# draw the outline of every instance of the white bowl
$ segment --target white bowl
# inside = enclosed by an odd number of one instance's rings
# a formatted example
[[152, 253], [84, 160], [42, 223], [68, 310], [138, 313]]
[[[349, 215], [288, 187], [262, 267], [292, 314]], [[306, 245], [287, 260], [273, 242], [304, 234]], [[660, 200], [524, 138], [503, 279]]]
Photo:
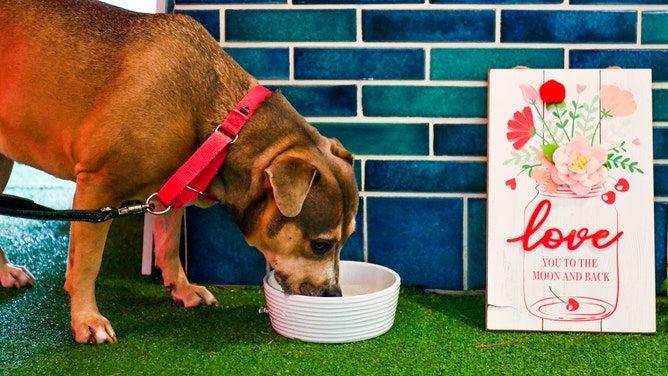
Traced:
[[342, 297], [318, 297], [284, 294], [272, 271], [264, 278], [264, 290], [272, 326], [276, 332], [286, 337], [309, 342], [324, 343], [342, 343], [359, 341], [376, 337], [388, 331], [393, 325], [399, 295], [400, 279], [398, 274], [389, 268], [369, 263], [350, 261], [340, 261], [339, 270], [339, 280], [343, 295]]

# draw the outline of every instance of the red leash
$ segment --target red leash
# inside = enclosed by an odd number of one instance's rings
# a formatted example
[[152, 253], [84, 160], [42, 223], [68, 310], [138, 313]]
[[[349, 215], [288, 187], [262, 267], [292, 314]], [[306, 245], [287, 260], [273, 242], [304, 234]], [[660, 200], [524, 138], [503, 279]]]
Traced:
[[147, 205], [155, 195], [167, 210], [163, 212], [150, 211], [154, 214], [161, 214], [172, 208], [179, 208], [199, 197], [210, 198], [204, 192], [219, 169], [228, 153], [229, 147], [236, 140], [241, 129], [247, 122], [259, 106], [272, 92], [266, 87], [259, 85], [250, 90], [212, 134], [176, 172], [158, 192], [149, 197]]

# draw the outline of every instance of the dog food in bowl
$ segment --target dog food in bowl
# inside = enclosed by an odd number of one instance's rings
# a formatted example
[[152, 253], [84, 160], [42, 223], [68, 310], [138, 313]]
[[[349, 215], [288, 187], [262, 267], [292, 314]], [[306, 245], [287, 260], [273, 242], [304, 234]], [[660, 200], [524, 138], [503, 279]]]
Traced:
[[342, 343], [359, 341], [376, 337], [388, 331], [393, 325], [399, 294], [400, 276], [392, 270], [382, 266], [368, 263], [351, 261], [340, 261], [339, 280], [343, 297], [318, 297], [284, 294], [271, 271], [264, 279], [264, 290], [271, 323], [274, 330], [283, 336], [309, 342], [324, 343]]

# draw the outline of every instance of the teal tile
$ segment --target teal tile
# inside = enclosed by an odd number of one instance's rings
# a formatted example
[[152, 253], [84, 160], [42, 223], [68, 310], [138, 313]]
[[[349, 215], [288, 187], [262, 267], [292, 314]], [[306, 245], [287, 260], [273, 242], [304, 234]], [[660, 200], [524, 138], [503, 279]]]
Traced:
[[668, 102], [668, 90], [660, 89], [652, 89], [653, 101], [653, 121], [668, 121], [668, 105], [666, 105]]
[[429, 86], [364, 86], [362, 90], [363, 111], [365, 116], [441, 117], [483, 118], [487, 116], [487, 87]]
[[276, 42], [351, 42], [356, 40], [356, 11], [352, 9], [302, 10], [252, 10], [226, 10], [225, 15], [225, 41]]
[[410, 41], [433, 42], [493, 42], [495, 37], [495, 12], [491, 10], [362, 10], [362, 33], [364, 42], [403, 42]]
[[340, 140], [346, 148], [354, 154], [361, 155], [429, 155], [429, 133], [428, 124], [424, 123], [415, 124], [405, 123], [315, 123], [314, 125], [325, 137], [334, 137]]
[[434, 155], [464, 156], [487, 156], [487, 124], [434, 124]]
[[290, 61], [289, 52], [289, 48], [225, 48], [224, 50], [242, 66], [246, 70], [257, 79], [264, 80], [280, 79], [285, 80], [289, 79]]
[[486, 162], [452, 161], [397, 160], [367, 160], [365, 166], [365, 190], [383, 192], [414, 192], [437, 193], [443, 192], [454, 193], [486, 193]]
[[658, 4], [665, 5], [667, 0], [570, 0], [570, 5], [586, 5], [590, 4], [603, 5], [608, 5], [631, 4], [637, 5], [642, 4]]
[[642, 13], [641, 43], [645, 44], [668, 44], [668, 11], [648, 11]]
[[488, 80], [488, 70], [493, 68], [497, 69], [510, 68], [518, 66], [526, 66], [532, 68], [564, 68], [564, 49], [558, 48], [533, 49], [527, 48], [444, 48], [436, 48], [431, 50], [431, 80]]
[[352, 79], [356, 80], [365, 79], [371, 80], [376, 79], [388, 79], [421, 80], [425, 78], [425, 49], [373, 48], [296, 48], [294, 55], [294, 73], [295, 79]]
[[569, 68], [601, 69], [613, 66], [617, 66], [628, 69], [633, 68], [645, 68], [652, 69], [652, 78], [653, 82], [664, 82], [668, 81], [668, 49], [595, 49], [585, 50], [571, 49], [569, 55]]
[[501, 12], [501, 42], [520, 43], [635, 43], [637, 32], [637, 11], [596, 11], [544, 10], [528, 10], [508, 9]]
[[[371, 197], [367, 199], [368, 256], [369, 262], [389, 267], [398, 273], [404, 286], [416, 285], [427, 288], [450, 290], [461, 290], [463, 286], [463, 206], [461, 198], [390, 197]], [[421, 374], [420, 370], [412, 374]]]
[[[353, 116], [357, 115], [357, 88], [353, 85], [342, 85], [334, 86], [324, 85], [322, 86], [281, 86], [280, 89], [287, 99], [302, 116]], [[268, 88], [274, 89], [272, 86]]]
[[486, 199], [471, 198], [467, 200], [468, 209], [467, 224], [468, 228], [467, 251], [468, 268], [466, 277], [468, 282], [468, 290], [484, 290], [486, 287], [486, 240], [487, 226], [486, 219], [487, 210]]

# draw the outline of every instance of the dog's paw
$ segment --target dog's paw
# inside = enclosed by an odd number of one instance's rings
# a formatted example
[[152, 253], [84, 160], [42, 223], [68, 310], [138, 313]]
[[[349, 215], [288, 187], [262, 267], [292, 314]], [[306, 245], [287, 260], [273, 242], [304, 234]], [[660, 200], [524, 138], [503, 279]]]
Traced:
[[0, 267], [0, 284], [5, 288], [19, 288], [24, 287], [29, 285], [34, 287], [35, 283], [35, 278], [25, 267], [11, 264], [8, 263]]
[[116, 343], [117, 339], [116, 335], [109, 321], [104, 317], [99, 314], [92, 314], [88, 315], [81, 315], [84, 317], [72, 317], [72, 328], [76, 342], [81, 343], [86, 343], [94, 345], [104, 343]]
[[206, 287], [189, 283], [182, 286], [169, 286], [173, 300], [178, 305], [188, 308], [200, 306], [209, 306], [213, 305], [217, 306], [218, 302], [211, 292]]

